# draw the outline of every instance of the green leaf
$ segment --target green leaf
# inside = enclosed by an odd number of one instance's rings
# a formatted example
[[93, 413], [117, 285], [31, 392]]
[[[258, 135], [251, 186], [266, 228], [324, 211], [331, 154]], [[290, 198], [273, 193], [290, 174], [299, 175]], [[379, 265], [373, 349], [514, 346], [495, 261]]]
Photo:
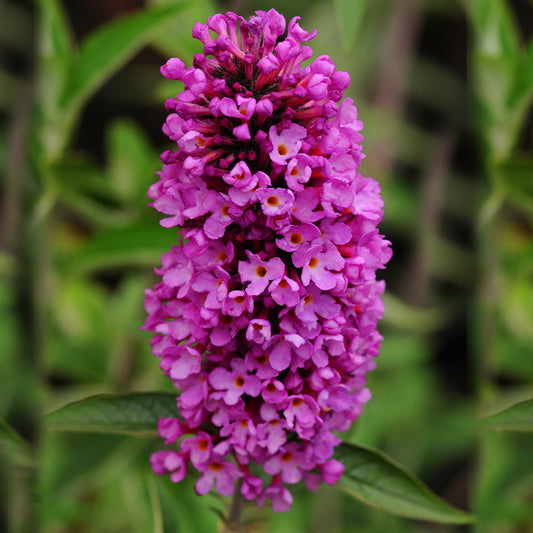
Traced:
[[42, 25], [41, 32], [41, 52], [47, 57], [52, 58], [59, 63], [65, 66], [70, 62], [73, 48], [73, 41], [70, 27], [61, 4], [58, 0], [39, 0], [38, 2], [41, 12], [41, 21]]
[[485, 0], [471, 0], [466, 3], [472, 24], [474, 26], [477, 43], [477, 48], [483, 53], [493, 57], [504, 57], [508, 59], [515, 59], [520, 49], [520, 41], [517, 26], [506, 0], [492, 0], [488, 2]]
[[48, 168], [48, 174], [50, 181], [50, 187], [60, 202], [84, 217], [92, 224], [99, 226], [110, 226], [127, 223], [130, 219], [125, 211], [120, 211], [117, 207], [116, 193], [112, 190], [109, 180], [89, 161], [82, 157], [76, 155], [56, 159]]
[[350, 50], [355, 42], [360, 23], [366, 6], [366, 0], [334, 0], [334, 4], [336, 12], [338, 24], [340, 28], [342, 41], [346, 50]]
[[[194, 54], [203, 51], [203, 45], [197, 40], [192, 38], [192, 29], [195, 23], [199, 21], [204, 23], [210, 15], [216, 12], [215, 6], [211, 0], [197, 0], [189, 4], [178, 20], [172, 21], [161, 29], [153, 39], [153, 44], [166, 56], [178, 57], [188, 64], [192, 62]], [[147, 0], [149, 6], [174, 5], [180, 3], [180, 0]]]
[[78, 108], [114, 73], [151, 39], [160, 27], [168, 23], [171, 18], [183, 10], [188, 5], [187, 1], [176, 5], [166, 6], [141, 11], [110, 23], [92, 33], [81, 45], [79, 55], [73, 63], [66, 84], [61, 102], [66, 109], [73, 107]]
[[53, 182], [53, 186], [59, 198], [67, 200], [76, 195], [96, 200], [103, 200], [106, 204], [114, 201], [113, 194], [108, 181], [97, 167], [83, 155], [77, 154], [67, 156], [59, 160], [53, 162], [49, 167], [50, 178]]
[[153, 150], [142, 129], [132, 121], [118, 120], [112, 124], [107, 133], [107, 149], [109, 161], [107, 171], [114, 190], [119, 198], [126, 204], [143, 205], [146, 201], [146, 191], [154, 179], [154, 170], [160, 163], [159, 155]]
[[[499, 319], [496, 324], [495, 332], [494, 353], [494, 370], [502, 377], [520, 381], [533, 381], [533, 360], [531, 356], [533, 347], [531, 340], [531, 335], [524, 336], [522, 332], [518, 335], [507, 327], [507, 324], [501, 324]], [[521, 323], [517, 326], [521, 329], [525, 324], [524, 317], [521, 317]], [[501, 306], [498, 314], [505, 314], [506, 310]]]
[[153, 221], [141, 223], [122, 228], [113, 228], [104, 230], [96, 235], [85, 245], [69, 258], [65, 265], [67, 270], [78, 273], [120, 266], [142, 265], [151, 266], [160, 262], [160, 258], [163, 253], [169, 250], [172, 244], [178, 244], [175, 231], [170, 231], [160, 227], [154, 219]]
[[50, 322], [51, 326], [49, 340], [45, 354], [46, 365], [54, 375], [74, 380], [78, 383], [95, 382], [105, 382], [109, 377], [110, 360], [116, 349], [116, 339], [120, 332], [120, 326], [115, 319], [116, 315], [111, 310], [108, 294], [102, 285], [92, 280], [74, 276], [64, 277], [51, 304]]
[[533, 158], [529, 157], [514, 157], [503, 162], [496, 167], [496, 175], [499, 182], [503, 187], [508, 197], [515, 203], [532, 212], [533, 208], [532, 204], [533, 198]]
[[367, 447], [343, 443], [336, 449], [335, 456], [345, 467], [345, 472], [339, 483], [341, 488], [356, 499], [390, 513], [404, 517], [435, 522], [453, 524], [461, 524], [473, 522], [473, 517], [467, 513], [454, 508], [431, 492], [422, 482], [406, 469], [382, 453]]
[[32, 459], [31, 446], [0, 416], [0, 449], [8, 455], [14, 458], [15, 461], [21, 464], [30, 466], [32, 463]]
[[[533, 330], [531, 327], [533, 320], [533, 279], [531, 279], [531, 272], [521, 276], [509, 276], [504, 281], [502, 278], [502, 292], [500, 298], [498, 314], [500, 315], [506, 330], [519, 341], [527, 344], [533, 349]], [[533, 370], [533, 360], [529, 357], [529, 363]]]
[[484, 157], [490, 161], [501, 161], [508, 157], [514, 146], [523, 118], [512, 112], [506, 105], [515, 67], [513, 62], [501, 57], [495, 57], [479, 54], [473, 54], [473, 74], [475, 92], [473, 101], [478, 130], [484, 151]]
[[44, 420], [46, 428], [52, 430], [122, 434], [141, 436], [157, 435], [157, 424], [160, 417], [177, 417], [176, 393], [166, 393], [144, 392], [124, 395], [99, 395], [87, 398], [67, 405], [47, 415]]
[[38, 90], [36, 94], [40, 112], [36, 115], [42, 120], [39, 126], [39, 139], [46, 159], [53, 159], [59, 156], [64, 145], [68, 131], [68, 125], [71, 118], [69, 113], [65, 113], [59, 109], [59, 100], [67, 79], [73, 60], [74, 48], [71, 30], [61, 4], [58, 0], [39, 0], [38, 57], [39, 55], [38, 71], [39, 75]]
[[516, 404], [511, 407], [482, 420], [481, 427], [488, 430], [511, 431], [533, 432], [533, 399]]
[[382, 297], [387, 311], [384, 317], [386, 323], [404, 330], [422, 332], [431, 332], [441, 328], [447, 318], [447, 312], [444, 308], [436, 307], [428, 309], [424, 309], [412, 306], [397, 297], [393, 295], [389, 292]]
[[473, 28], [472, 66], [475, 94], [474, 103], [476, 107], [477, 122], [483, 137], [485, 157], [497, 161], [502, 160], [510, 154], [517, 140], [518, 134], [524, 122], [524, 114], [522, 109], [508, 106], [514, 91], [516, 74], [522, 69], [523, 54], [516, 22], [506, 0], [494, 0], [490, 2], [483, 0], [471, 0], [467, 5]]
[[517, 526], [516, 532], [520, 531], [519, 523], [524, 525], [524, 531], [532, 531], [526, 526], [531, 524], [532, 510], [531, 500], [532, 478], [532, 472], [530, 467], [533, 463], [533, 433], [490, 432], [483, 435], [478, 452], [478, 471], [476, 477], [476, 489], [472, 499], [472, 505], [476, 509], [477, 523], [477, 531], [485, 533], [499, 533], [506, 530], [513, 531], [512, 525]]
[[513, 83], [510, 90], [509, 98], [507, 103], [510, 108], [520, 107], [523, 108], [530, 104], [533, 97], [533, 41], [532, 39], [517, 65], [517, 67], [513, 77]]

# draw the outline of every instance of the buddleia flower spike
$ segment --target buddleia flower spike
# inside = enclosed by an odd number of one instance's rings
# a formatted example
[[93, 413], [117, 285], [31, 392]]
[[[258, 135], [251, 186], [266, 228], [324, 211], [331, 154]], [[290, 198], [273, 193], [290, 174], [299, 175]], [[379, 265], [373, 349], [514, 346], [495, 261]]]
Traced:
[[347, 430], [370, 397], [364, 375], [374, 368], [381, 337], [375, 327], [382, 315], [384, 282], [376, 280], [376, 269], [382, 269], [391, 256], [390, 243], [377, 232], [383, 209], [378, 182], [359, 173], [363, 125], [351, 98], [342, 97], [351, 80], [324, 54], [303, 65], [314, 53], [306, 43], [316, 35], [301, 28], [296, 17], [286, 25], [284, 17], [272, 9], [245, 20], [231, 12], [210, 17], [206, 25], [197, 23], [192, 33], [205, 47], [189, 67], [175, 57], [160, 68], [164, 77], [183, 82], [184, 91], [165, 103], [169, 113], [162, 131], [174, 142], [174, 149], [163, 153], [159, 181], [149, 188], [150, 205], [166, 216], [160, 224], [181, 229], [178, 243], [162, 256], [159, 284], [146, 292], [147, 329], [155, 334], [151, 345], [163, 371], [179, 391], [176, 417], [160, 419], [159, 432], [170, 448], [152, 455], [152, 469], [178, 483], [189, 472], [197, 474], [196, 492], [203, 495], [213, 488], [223, 495], [231, 495], [238, 486], [244, 498], [263, 504], [269, 498], [274, 511], [287, 511], [294, 500], [288, 487], [302, 481], [313, 491], [322, 481], [333, 485], [343, 473], [343, 465], [331, 457], [340, 440], [336, 433]]

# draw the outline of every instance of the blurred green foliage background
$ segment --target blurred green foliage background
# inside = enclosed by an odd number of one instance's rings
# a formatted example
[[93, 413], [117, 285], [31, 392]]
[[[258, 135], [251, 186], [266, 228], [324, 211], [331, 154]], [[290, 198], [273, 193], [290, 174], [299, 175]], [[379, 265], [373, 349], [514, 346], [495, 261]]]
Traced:
[[158, 225], [158, 216], [147, 207], [146, 190], [160, 167], [159, 152], [171, 146], [160, 130], [165, 117], [164, 100], [180, 90], [159, 75], [159, 66], [169, 57], [181, 57], [188, 65], [200, 47], [190, 36], [193, 24], [216, 12], [233, 10], [247, 17], [258, 9], [276, 8], [288, 18], [299, 15], [304, 29], [316, 28], [315, 55], [327, 54], [353, 78], [349, 91], [365, 124], [365, 159], [361, 171], [380, 180], [387, 210], [380, 230], [392, 241], [395, 255], [382, 275], [387, 280], [386, 313], [380, 328], [385, 338], [377, 368], [368, 378], [373, 397], [346, 440], [377, 447], [411, 469], [444, 499], [477, 515], [476, 525], [446, 526], [398, 518], [362, 505], [328, 486], [315, 494], [296, 489], [293, 511], [279, 515], [257, 512], [265, 520], [249, 530], [282, 533], [533, 532], [533, 439], [530, 432], [481, 431], [476, 420], [533, 396], [533, 75], [533, 3], [529, 0], [360, 0], [226, 1], [203, 0], [35, 1], [2, 0], [0, 9], [0, 415], [5, 421], [0, 428], [0, 531], [43, 533], [191, 533], [216, 531], [218, 516], [208, 508], [225, 506], [213, 496], [197, 498], [189, 481], [175, 485], [150, 473], [148, 457], [161, 443], [156, 439], [87, 433], [48, 432], [39, 421], [40, 415], [94, 394], [171, 389], [150, 352], [149, 335], [139, 329], [144, 320], [143, 290], [156, 282], [152, 269], [177, 236]]

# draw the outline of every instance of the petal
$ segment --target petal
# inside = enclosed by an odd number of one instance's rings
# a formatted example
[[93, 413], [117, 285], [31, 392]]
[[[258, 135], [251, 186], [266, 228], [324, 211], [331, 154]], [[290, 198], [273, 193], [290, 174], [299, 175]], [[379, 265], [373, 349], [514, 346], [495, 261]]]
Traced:
[[206, 472], [196, 481], [195, 488], [196, 492], [200, 495], [204, 495], [208, 493], [211, 489], [214, 483], [214, 479], [212, 475]]

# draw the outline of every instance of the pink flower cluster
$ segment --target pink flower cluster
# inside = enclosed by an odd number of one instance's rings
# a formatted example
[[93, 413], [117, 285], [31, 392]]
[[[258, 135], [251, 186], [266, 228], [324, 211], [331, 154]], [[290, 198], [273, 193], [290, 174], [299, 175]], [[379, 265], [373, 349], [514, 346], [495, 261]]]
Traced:
[[371, 396], [365, 385], [365, 374], [373, 369], [381, 338], [376, 329], [383, 310], [380, 296], [385, 286], [374, 274], [391, 258], [390, 243], [377, 232], [383, 208], [378, 182], [359, 174], [363, 125], [350, 97], [338, 104], [350, 82], [348, 73], [337, 71], [329, 56], [320, 56], [304, 67], [301, 63], [312, 56], [312, 49], [304, 43], [316, 35], [302, 30], [295, 17], [286, 25], [284, 17], [272, 9], [246, 20], [231, 12], [210, 17], [207, 25], [197, 24], [192, 33], [205, 47], [188, 69], [180, 59], [172, 58], [160, 70], [166, 78], [183, 81], [184, 91], [166, 103], [169, 114], [162, 131], [177, 144], [177, 150], [164, 152], [160, 180], [148, 189], [152, 207], [169, 216], [160, 222], [165, 227], [181, 226], [183, 240], [162, 257], [161, 281], [146, 293], [147, 329], [155, 333], [151, 346], [164, 372], [181, 392], [177, 400], [180, 417], [160, 419], [159, 432], [173, 448], [152, 455], [152, 470], [179, 482], [191, 467], [200, 473], [195, 490], [204, 495], [214, 486], [221, 495], [232, 495], [237, 481], [245, 499], [257, 499], [260, 505], [270, 497], [275, 512], [289, 509], [293, 498], [286, 486], [303, 481], [313, 490], [322, 481], [333, 485], [341, 475], [344, 467], [331, 456], [340, 440], [333, 431], [346, 431]]

